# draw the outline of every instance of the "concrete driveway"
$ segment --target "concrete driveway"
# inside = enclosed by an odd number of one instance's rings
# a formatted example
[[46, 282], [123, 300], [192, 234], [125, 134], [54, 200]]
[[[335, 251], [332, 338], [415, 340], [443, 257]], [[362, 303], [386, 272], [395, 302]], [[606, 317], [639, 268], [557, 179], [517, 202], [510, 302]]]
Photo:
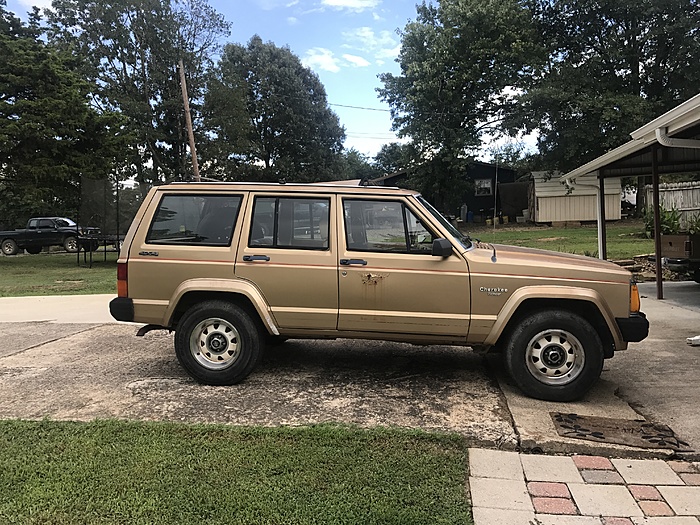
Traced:
[[643, 418], [668, 425], [700, 451], [700, 390], [696, 386], [700, 347], [690, 347], [684, 340], [700, 333], [700, 285], [693, 283], [667, 283], [665, 301], [654, 300], [654, 288], [642, 286], [643, 308], [651, 320], [650, 338], [607, 361], [601, 380], [582, 402], [565, 404], [537, 401], [522, 396], [509, 382], [498, 359], [485, 359], [467, 349], [452, 347], [418, 347], [404, 344], [348, 340], [328, 341], [292, 341], [268, 350], [260, 366], [243, 384], [232, 387], [208, 387], [195, 383], [181, 370], [174, 356], [171, 334], [153, 331], [143, 338], [134, 337], [136, 326], [111, 323], [107, 310], [108, 296], [0, 299], [0, 417], [87, 420], [98, 418], [124, 418], [226, 423], [244, 425], [294, 425], [335, 422], [370, 426], [381, 425], [461, 432], [473, 445], [550, 452], [606, 453], [622, 456], [656, 456], [656, 452], [558, 437], [548, 412], [565, 412], [628, 419]]

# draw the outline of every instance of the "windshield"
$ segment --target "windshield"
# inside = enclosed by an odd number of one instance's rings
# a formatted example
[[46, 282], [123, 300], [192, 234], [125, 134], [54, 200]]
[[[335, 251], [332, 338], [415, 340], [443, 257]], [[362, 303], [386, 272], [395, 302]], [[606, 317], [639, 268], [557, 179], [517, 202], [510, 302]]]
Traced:
[[426, 200], [421, 195], [415, 197], [445, 229], [467, 250], [471, 245], [471, 241], [468, 236], [464, 235]]

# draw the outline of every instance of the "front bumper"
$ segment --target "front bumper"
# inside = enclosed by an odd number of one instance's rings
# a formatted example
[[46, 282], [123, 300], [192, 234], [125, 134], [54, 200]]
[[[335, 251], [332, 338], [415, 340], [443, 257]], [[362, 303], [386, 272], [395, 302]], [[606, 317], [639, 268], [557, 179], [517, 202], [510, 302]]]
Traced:
[[109, 302], [110, 315], [118, 321], [133, 322], [134, 318], [134, 307], [132, 298], [118, 297]]
[[649, 323], [644, 313], [639, 312], [631, 314], [629, 318], [616, 318], [616, 321], [620, 330], [622, 337], [625, 342], [637, 342], [641, 341], [647, 337], [649, 332]]

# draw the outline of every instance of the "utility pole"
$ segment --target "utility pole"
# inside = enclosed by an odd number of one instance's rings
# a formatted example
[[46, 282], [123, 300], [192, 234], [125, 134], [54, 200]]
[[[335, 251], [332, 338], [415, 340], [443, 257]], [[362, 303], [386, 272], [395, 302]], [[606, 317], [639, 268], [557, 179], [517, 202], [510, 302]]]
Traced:
[[199, 172], [194, 135], [193, 130], [188, 97], [183, 60], [179, 59], [179, 71], [182, 94], [185, 112], [186, 125], [188, 134], [193, 166], [194, 180], [199, 183], [201, 179]]

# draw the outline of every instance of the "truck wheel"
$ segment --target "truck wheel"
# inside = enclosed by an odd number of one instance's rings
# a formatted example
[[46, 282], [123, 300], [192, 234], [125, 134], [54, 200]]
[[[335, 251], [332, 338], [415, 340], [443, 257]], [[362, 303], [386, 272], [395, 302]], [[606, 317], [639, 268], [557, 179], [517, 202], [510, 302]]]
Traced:
[[3, 240], [1, 247], [3, 254], [9, 256], [14, 255], [18, 253], [18, 247], [15, 241], [11, 239]]
[[26, 251], [30, 254], [34, 255], [39, 254], [42, 250], [42, 248], [40, 247], [32, 247], [30, 248], [25, 248]]
[[186, 371], [199, 382], [210, 385], [232, 385], [240, 382], [249, 375], [259, 360], [262, 348], [262, 338], [256, 324], [246, 312], [238, 306], [222, 301], [207, 301], [195, 305], [186, 312], [178, 324], [175, 337], [175, 347], [177, 358]]
[[583, 317], [567, 311], [547, 310], [530, 315], [518, 323], [511, 332], [506, 342], [505, 351], [505, 361], [507, 369], [515, 382], [526, 395], [539, 399], [554, 401], [571, 401], [581, 398], [592, 386], [601, 374], [604, 356], [601, 340], [593, 326]]
[[65, 250], [70, 253], [74, 253], [78, 251], [78, 242], [76, 237], [70, 236], [65, 239], [63, 245]]

